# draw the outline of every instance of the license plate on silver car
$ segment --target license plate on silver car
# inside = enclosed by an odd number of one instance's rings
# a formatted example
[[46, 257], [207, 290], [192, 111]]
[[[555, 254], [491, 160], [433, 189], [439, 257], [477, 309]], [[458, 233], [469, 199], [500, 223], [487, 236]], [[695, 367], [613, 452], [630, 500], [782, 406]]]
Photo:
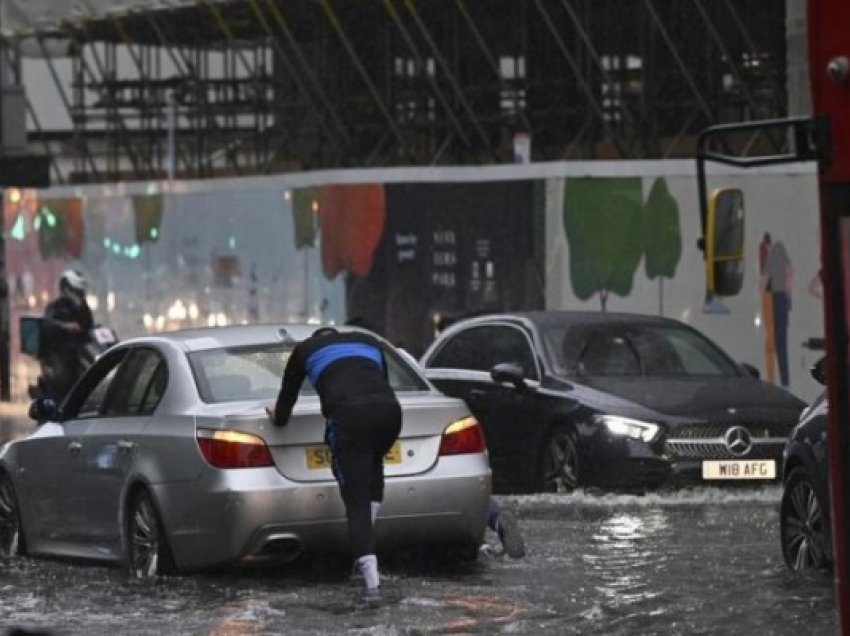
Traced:
[[776, 479], [776, 460], [707, 460], [702, 462], [702, 478], [708, 480], [744, 480], [748, 479], [759, 480]]
[[[319, 446], [311, 446], [306, 449], [306, 460], [308, 469], [320, 469], [331, 468], [333, 459], [331, 451], [329, 447], [324, 444]], [[384, 464], [400, 464], [402, 461], [402, 451], [400, 442], [396, 441], [384, 457]]]

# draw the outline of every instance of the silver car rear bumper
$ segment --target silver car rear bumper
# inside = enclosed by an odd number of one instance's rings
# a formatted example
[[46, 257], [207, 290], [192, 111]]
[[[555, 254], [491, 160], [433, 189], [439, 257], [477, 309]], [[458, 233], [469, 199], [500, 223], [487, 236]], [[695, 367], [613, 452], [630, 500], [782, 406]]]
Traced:
[[[336, 482], [299, 483], [288, 480], [274, 468], [223, 470], [208, 468], [198, 481], [154, 486], [152, 490], [161, 512], [177, 566], [184, 571], [228, 563], [248, 563], [260, 560], [286, 561], [302, 549], [347, 549], [348, 539], [345, 511]], [[442, 457], [434, 468], [421, 475], [387, 478], [384, 503], [379, 513], [376, 530], [379, 547], [439, 541], [481, 543], [485, 530], [491, 487], [491, 476], [487, 456], [482, 454]]]

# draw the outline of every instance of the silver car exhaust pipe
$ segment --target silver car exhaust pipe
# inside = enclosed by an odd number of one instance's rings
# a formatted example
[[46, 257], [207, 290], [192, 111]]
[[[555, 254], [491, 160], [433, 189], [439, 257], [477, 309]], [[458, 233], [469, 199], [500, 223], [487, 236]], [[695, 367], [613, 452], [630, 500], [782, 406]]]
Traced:
[[244, 558], [244, 562], [257, 563], [261, 562], [278, 563], [286, 563], [295, 560], [305, 552], [299, 541], [294, 535], [288, 534], [272, 534], [265, 538], [264, 542], [253, 552]]

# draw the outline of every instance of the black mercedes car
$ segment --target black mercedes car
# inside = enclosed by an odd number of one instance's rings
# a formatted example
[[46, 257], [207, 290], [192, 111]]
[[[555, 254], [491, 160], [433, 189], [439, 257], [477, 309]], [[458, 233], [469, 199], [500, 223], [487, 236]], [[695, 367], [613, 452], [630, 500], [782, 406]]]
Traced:
[[[833, 555], [832, 548], [828, 482], [829, 464], [827, 450], [827, 436], [828, 407], [825, 392], [802, 413], [799, 424], [793, 431], [784, 451], [783, 492], [780, 508], [780, 535], [783, 557], [788, 567], [798, 571], [830, 568]], [[825, 359], [823, 358], [812, 367], [812, 376], [825, 385]]]
[[780, 476], [783, 447], [805, 404], [787, 391], [760, 380], [756, 369], [736, 362], [706, 337], [682, 322], [657, 316], [577, 311], [538, 311], [479, 316], [454, 323], [439, 335], [421, 358], [427, 377], [446, 394], [464, 399], [484, 427], [493, 471], [494, 491], [503, 493], [566, 491], [582, 486], [637, 490], [678, 483], [775, 482]]

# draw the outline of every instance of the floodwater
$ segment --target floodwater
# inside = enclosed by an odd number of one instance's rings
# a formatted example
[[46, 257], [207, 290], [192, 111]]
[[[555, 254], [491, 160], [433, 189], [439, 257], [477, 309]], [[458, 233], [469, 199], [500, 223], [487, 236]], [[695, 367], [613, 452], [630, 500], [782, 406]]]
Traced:
[[429, 562], [419, 553], [383, 555], [384, 604], [367, 610], [356, 605], [357, 589], [343, 560], [327, 554], [274, 570], [223, 571], [142, 582], [130, 581], [120, 568], [24, 558], [0, 561], [0, 634], [17, 627], [54, 634], [207, 634], [211, 635], [392, 634], [723, 634], [794, 635], [837, 633], [837, 622], [831, 574], [794, 575], [783, 567], [778, 535], [779, 487], [751, 489], [700, 489], [636, 496], [586, 494], [499, 497], [502, 504], [517, 511], [529, 554], [517, 561], [483, 551], [474, 565]]

